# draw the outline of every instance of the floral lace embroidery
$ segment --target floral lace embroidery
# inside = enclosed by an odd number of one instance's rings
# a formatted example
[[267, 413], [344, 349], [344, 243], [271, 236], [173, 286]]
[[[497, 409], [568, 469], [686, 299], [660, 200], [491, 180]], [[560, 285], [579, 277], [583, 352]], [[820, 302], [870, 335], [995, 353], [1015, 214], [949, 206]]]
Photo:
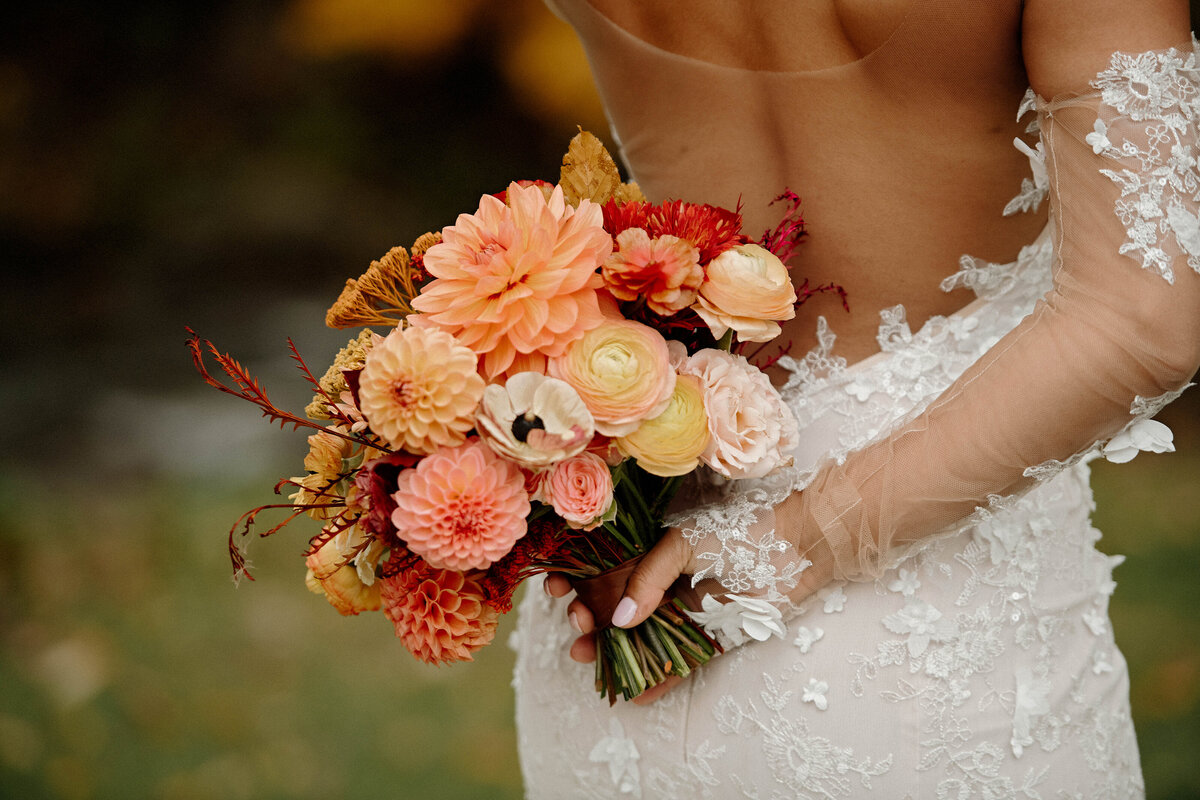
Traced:
[[1193, 40], [1193, 52], [1185, 54], [1173, 49], [1138, 54], [1114, 53], [1109, 66], [1091, 83], [1115, 118], [1105, 119], [1107, 111], [1103, 110], [1087, 140], [1095, 154], [1130, 165], [1100, 170], [1122, 191], [1114, 209], [1129, 235], [1119, 252], [1140, 259], [1143, 267], [1156, 272], [1169, 282], [1173, 281], [1171, 236], [1193, 270], [1200, 273], [1200, 219], [1195, 212], [1200, 202], [1200, 168], [1198, 164], [1197, 125], [1200, 115], [1200, 74], [1196, 50], [1200, 45]]

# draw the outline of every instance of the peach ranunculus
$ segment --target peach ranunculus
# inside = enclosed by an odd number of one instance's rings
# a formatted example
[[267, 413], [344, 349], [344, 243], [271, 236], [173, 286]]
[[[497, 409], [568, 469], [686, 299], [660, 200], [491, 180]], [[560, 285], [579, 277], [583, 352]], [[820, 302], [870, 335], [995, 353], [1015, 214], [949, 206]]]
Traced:
[[671, 235], [663, 235], [652, 239], [643, 228], [630, 228], [621, 232], [616, 238], [618, 248], [604, 263], [602, 274], [606, 286], [613, 295], [621, 300], [630, 301], [645, 297], [647, 306], [658, 315], [669, 316], [693, 304], [704, 277], [697, 248], [687, 241]]
[[557, 463], [542, 481], [539, 488], [540, 500], [549, 504], [572, 528], [590, 530], [615, 516], [616, 508], [613, 498], [614, 490], [611, 473], [607, 464], [598, 456], [589, 452], [583, 452]]
[[380, 587], [376, 581], [370, 584], [364, 582], [355, 566], [347, 561], [347, 555], [340, 552], [337, 541], [331, 540], [306, 559], [306, 584], [312, 592], [322, 594], [343, 616], [356, 615], [364, 611], [374, 611], [380, 608]]
[[493, 384], [486, 386], [476, 417], [476, 428], [482, 441], [495, 453], [528, 469], [541, 469], [578, 453], [588, 446], [594, 434], [594, 420], [576, 391], [563, 381], [533, 372], [522, 372], [510, 377], [504, 386]]
[[414, 324], [431, 324], [450, 332], [483, 358], [480, 367], [489, 380], [508, 371], [518, 354], [561, 355], [572, 341], [602, 322], [596, 291], [603, 283], [596, 270], [612, 250], [612, 238], [604, 229], [600, 206], [585, 200], [574, 209], [564, 201], [561, 189], [556, 187], [548, 199], [538, 186], [522, 187], [514, 183], [507, 188], [506, 203], [490, 195], [482, 196], [477, 213], [460, 215], [455, 224], [442, 230], [443, 239], [424, 254], [424, 267], [435, 279], [425, 285], [412, 305], [421, 312]]
[[596, 430], [607, 437], [631, 433], [643, 420], [659, 415], [670, 400], [675, 384], [675, 372], [670, 365], [666, 340], [655, 330], [638, 322], [609, 319], [572, 344], [564, 355], [550, 360], [548, 367], [549, 374], [566, 382], [574, 388], [594, 417]]
[[476, 355], [448, 333], [435, 329], [408, 327], [397, 328], [369, 351], [359, 378], [359, 405], [372, 430], [391, 446], [416, 454], [428, 454], [442, 447], [461, 443], [473, 425], [474, 414], [485, 385], [478, 373]]
[[495, 456], [480, 440], [474, 439], [458, 447], [441, 449], [421, 460], [415, 468], [402, 471], [397, 478], [397, 491], [392, 495], [398, 507], [392, 512], [392, 521], [400, 537], [410, 549], [435, 567], [456, 570], [483, 569], [503, 557], [526, 532], [526, 517], [531, 509], [522, 471], [513, 463]]
[[757, 244], [742, 244], [724, 252], [707, 265], [705, 278], [693, 309], [705, 322], [718, 340], [731, 328], [741, 341], [766, 342], [778, 336], [781, 330], [778, 321], [794, 318], [797, 297], [786, 266], [777, 256]]
[[696, 376], [703, 386], [710, 440], [702, 455], [704, 463], [724, 476], [737, 479], [763, 477], [779, 466], [790, 463], [790, 453], [798, 445], [798, 427], [794, 416], [764, 373], [741, 356], [714, 349], [704, 349], [691, 356], [680, 370], [681, 374]]
[[699, 380], [693, 375], [680, 375], [667, 408], [659, 415], [646, 421], [633, 433], [617, 439], [617, 445], [623, 454], [634, 457], [641, 469], [661, 477], [671, 477], [687, 474], [697, 467], [709, 441], [709, 423], [705, 407], [704, 391]]
[[455, 571], [439, 569], [418, 560], [414, 565], [382, 580], [382, 602], [385, 615], [393, 622], [397, 636], [408, 650], [425, 663], [444, 663], [473, 660], [472, 653], [490, 643], [494, 637], [498, 622], [498, 612], [484, 603], [482, 587], [474, 576]]

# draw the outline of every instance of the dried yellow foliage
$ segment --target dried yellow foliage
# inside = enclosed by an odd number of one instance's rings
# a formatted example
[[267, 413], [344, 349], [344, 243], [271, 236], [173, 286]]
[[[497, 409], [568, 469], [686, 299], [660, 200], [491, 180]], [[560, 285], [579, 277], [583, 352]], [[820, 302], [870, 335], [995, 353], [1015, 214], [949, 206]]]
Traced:
[[602, 204], [611, 198], [621, 185], [620, 177], [616, 164], [599, 139], [589, 132], [581, 130], [570, 143], [562, 165], [559, 184], [562, 188], [565, 200], [576, 207], [583, 198]]
[[423, 256], [426, 251], [434, 245], [442, 242], [442, 236], [440, 232], [427, 232], [418, 238], [412, 246], [411, 251], [413, 257]]
[[326, 326], [333, 328], [343, 328], [367, 325], [396, 325], [413, 311], [411, 301], [419, 292], [413, 278], [409, 255], [403, 247], [394, 247], [378, 261], [373, 261], [367, 271], [357, 279], [348, 279], [340, 296], [326, 313]]
[[613, 194], [613, 199], [619, 204], [623, 204], [629, 202], [645, 202], [646, 198], [637, 183], [632, 182], [622, 183]]

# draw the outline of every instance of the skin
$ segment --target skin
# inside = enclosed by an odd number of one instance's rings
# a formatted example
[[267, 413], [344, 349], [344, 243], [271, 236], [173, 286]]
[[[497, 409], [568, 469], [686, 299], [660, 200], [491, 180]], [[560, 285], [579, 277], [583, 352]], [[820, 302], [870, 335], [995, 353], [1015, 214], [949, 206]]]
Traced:
[[[594, 0], [592, 4], [624, 28], [669, 50], [690, 48], [731, 58], [754, 58], [754, 68], [805, 69], [807, 57], [819, 64], [850, 61], [877, 47], [890, 35], [908, 7], [906, 0], [819, 0], [751, 8], [749, 14], [722, 0], [696, 0], [693, 15], [670, 15], [670, 0]], [[1027, 0], [1023, 8], [1019, 44], [1030, 86], [1043, 98], [1079, 90], [1107, 64], [1111, 53], [1117, 50], [1134, 53], [1177, 45], [1190, 39], [1189, 9], [1186, 0]], [[646, 619], [678, 576], [692, 574], [696, 568], [692, 549], [677, 529], [670, 529], [631, 575], [623, 594], [637, 605], [632, 619], [623, 627], [633, 627]], [[596, 660], [593, 616], [587, 606], [576, 598], [567, 607], [568, 618], [580, 635], [570, 646], [570, 658], [586, 664]], [[798, 601], [829, 581], [833, 569], [818, 557], [793, 599]], [[573, 591], [564, 575], [549, 575], [544, 586], [550, 597], [564, 597]], [[633, 701], [641, 706], [652, 703], [681, 681], [673, 676]], [[739, 44], [760, 38], [763, 45], [748, 49]], [[787, 15], [798, 16], [789, 27]]]

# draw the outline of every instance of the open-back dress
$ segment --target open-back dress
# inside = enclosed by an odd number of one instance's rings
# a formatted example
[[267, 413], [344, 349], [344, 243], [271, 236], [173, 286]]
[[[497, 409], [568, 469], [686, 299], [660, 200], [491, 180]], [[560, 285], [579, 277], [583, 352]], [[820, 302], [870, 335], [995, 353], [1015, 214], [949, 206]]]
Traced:
[[[1029, 91], [1019, 40], [1021, 1], [915, 0], [889, 38], [862, 58], [815, 69], [779, 71], [636, 36], [585, 0], [554, 0], [583, 41], [624, 162], [650, 200], [680, 199], [740, 208], [752, 234], [775, 224], [781, 211], [769, 203], [786, 188], [801, 194], [809, 235], [792, 263], [795, 278], [844, 286], [852, 314], [834, 296], [814, 298], [784, 330], [781, 393], [799, 421], [801, 444], [784, 474], [713, 489], [683, 526], [706, 565], [703, 573], [735, 592], [768, 598], [784, 609], [787, 635], [732, 647], [651, 705], [607, 704], [592, 690], [593, 668], [569, 659], [565, 604], [530, 586], [514, 636], [519, 748], [529, 798], [759, 798], [1129, 798], [1143, 795], [1124, 663], [1106, 614], [1118, 558], [1097, 551], [1087, 461], [1168, 446], [1152, 416], [1183, 389], [1195, 368], [1200, 321], [1200, 172], [1197, 168], [1198, 78], [1194, 42], [1141, 53], [1117, 53], [1089, 85], [1047, 101]], [[804, 589], [802, 578], [818, 540], [836, 579]], [[778, 505], [798, 490], [809, 499], [797, 509]]]

